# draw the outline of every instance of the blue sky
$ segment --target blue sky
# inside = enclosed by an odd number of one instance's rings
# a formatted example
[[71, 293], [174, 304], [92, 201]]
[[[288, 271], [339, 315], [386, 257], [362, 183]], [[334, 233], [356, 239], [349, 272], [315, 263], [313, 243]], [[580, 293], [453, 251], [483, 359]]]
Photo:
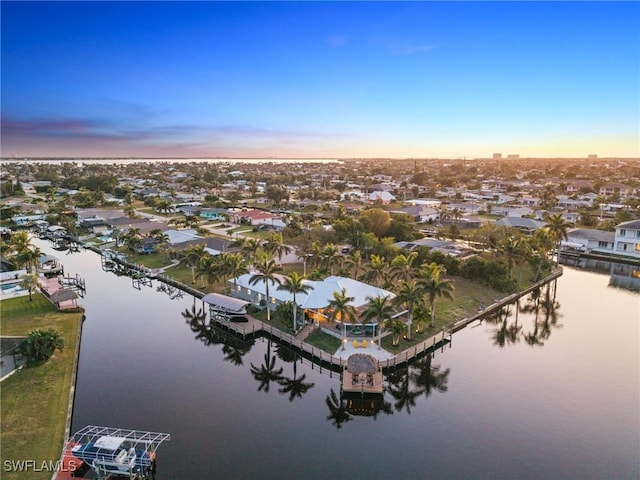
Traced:
[[497, 152], [527, 156], [640, 156], [640, 2], [67, 2], [1, 2], [1, 51], [2, 155], [32, 156], [319, 157], [485, 157]]

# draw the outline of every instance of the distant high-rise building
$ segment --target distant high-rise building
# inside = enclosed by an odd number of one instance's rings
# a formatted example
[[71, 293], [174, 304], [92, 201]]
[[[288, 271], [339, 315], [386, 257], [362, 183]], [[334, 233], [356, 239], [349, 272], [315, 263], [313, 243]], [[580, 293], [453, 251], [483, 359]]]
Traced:
[[494, 153], [493, 155], [493, 159], [495, 160], [499, 160], [502, 159], [502, 154], [500, 153]]
[[520, 157], [520, 155], [518, 154], [509, 154], [507, 158], [507, 159], [516, 160], [514, 159], [519, 159]]
[[596, 154], [589, 154], [588, 157], [589, 160], [596, 160], [598, 157], [598, 155]]

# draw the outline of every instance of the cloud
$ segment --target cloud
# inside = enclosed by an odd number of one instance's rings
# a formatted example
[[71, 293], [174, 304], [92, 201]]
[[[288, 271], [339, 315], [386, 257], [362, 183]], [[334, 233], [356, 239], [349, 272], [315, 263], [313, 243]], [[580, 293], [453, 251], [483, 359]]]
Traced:
[[4, 155], [37, 156], [145, 156], [168, 155], [183, 156], [196, 155], [203, 156], [257, 154], [277, 155], [284, 150], [301, 150], [311, 145], [321, 145], [350, 138], [344, 134], [265, 128], [247, 125], [180, 125], [128, 126], [104, 119], [60, 118], [16, 119], [5, 115], [0, 118], [0, 128]]

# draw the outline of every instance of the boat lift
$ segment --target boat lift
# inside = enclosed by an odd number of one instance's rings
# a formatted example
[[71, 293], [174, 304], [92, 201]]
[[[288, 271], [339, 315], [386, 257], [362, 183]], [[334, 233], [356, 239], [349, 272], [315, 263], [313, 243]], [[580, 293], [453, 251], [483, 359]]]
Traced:
[[[92, 470], [98, 478], [103, 480], [114, 477], [118, 478], [127, 477], [131, 480], [145, 480], [153, 477], [155, 472], [157, 448], [165, 441], [169, 441], [172, 437], [167, 433], [163, 433], [89, 425], [73, 434], [64, 445], [62, 457], [58, 471], [54, 479], [63, 480], [74, 478], [79, 478], [78, 474], [83, 471]], [[126, 448], [142, 451], [148, 454], [135, 465], [144, 467], [142, 471], [133, 471], [133, 462], [127, 472], [115, 472], [104, 464], [104, 454], [91, 454], [85, 454], [83, 459], [77, 458], [74, 454], [74, 447], [89, 444], [95, 444], [106, 439], [121, 441]]]

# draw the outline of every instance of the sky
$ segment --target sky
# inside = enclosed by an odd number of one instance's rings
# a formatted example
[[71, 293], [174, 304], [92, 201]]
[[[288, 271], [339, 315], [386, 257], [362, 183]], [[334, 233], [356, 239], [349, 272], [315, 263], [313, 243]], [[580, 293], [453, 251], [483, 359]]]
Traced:
[[434, 158], [488, 157], [495, 153], [537, 157], [640, 156], [640, 2], [147, 2], [14, 2], [0, 1], [1, 35], [1, 156], [8, 157], [147, 157]]

